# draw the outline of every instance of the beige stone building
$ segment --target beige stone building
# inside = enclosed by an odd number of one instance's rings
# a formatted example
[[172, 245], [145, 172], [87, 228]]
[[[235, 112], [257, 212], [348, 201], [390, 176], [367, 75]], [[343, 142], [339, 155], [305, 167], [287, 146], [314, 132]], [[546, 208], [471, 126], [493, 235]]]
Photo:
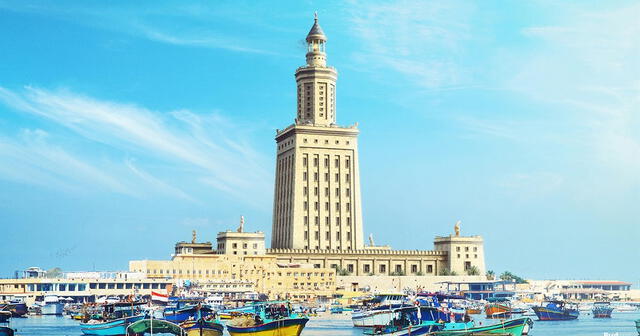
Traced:
[[277, 155], [271, 248], [284, 249], [341, 250], [359, 250], [363, 248], [362, 215], [361, 211], [357, 137], [359, 132], [356, 126], [343, 127], [336, 125], [336, 88], [337, 70], [326, 65], [326, 38], [316, 19], [306, 39], [308, 47], [306, 58], [307, 64], [297, 69], [295, 75], [297, 86], [297, 112], [294, 124], [276, 132]]
[[316, 19], [306, 38], [307, 44], [306, 64], [295, 71], [297, 89], [297, 111], [294, 123], [276, 133], [277, 154], [271, 249], [267, 249], [267, 254], [275, 256], [281, 262], [310, 264], [320, 268], [336, 268], [344, 274], [361, 275], [438, 275], [453, 272], [462, 275], [472, 268], [484, 275], [485, 268], [482, 238], [478, 236], [464, 237], [459, 236], [459, 224], [456, 224], [456, 235], [435, 238], [433, 251], [417, 251], [393, 250], [388, 247], [375, 246], [371, 238], [369, 246], [364, 246], [357, 137], [359, 132], [356, 126], [342, 127], [336, 124], [336, 90], [337, 70], [326, 64], [326, 46], [327, 38]]
[[220, 254], [243, 255], [265, 255], [265, 238], [264, 233], [260, 231], [252, 232], [244, 232], [244, 217], [241, 217], [240, 227], [235, 231], [227, 231], [218, 233], [217, 238], [217, 253]]

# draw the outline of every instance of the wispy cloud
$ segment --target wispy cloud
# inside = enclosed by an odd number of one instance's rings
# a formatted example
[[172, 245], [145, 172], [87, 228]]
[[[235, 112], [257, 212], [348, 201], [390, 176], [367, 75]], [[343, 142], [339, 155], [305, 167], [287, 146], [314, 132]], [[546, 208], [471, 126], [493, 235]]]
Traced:
[[[133, 105], [99, 100], [67, 91], [53, 91], [30, 87], [20, 91], [13, 91], [0, 87], [0, 101], [16, 110], [31, 114], [65, 127], [91, 142], [105, 145], [126, 156], [132, 155], [154, 160], [189, 171], [183, 175], [191, 176], [190, 181], [197, 184], [213, 186], [223, 192], [245, 200], [251, 200], [256, 193], [263, 194], [269, 189], [270, 174], [264, 167], [264, 158], [251, 148], [250, 144], [242, 140], [242, 129], [215, 115], [199, 115], [185, 110], [164, 114]], [[37, 147], [18, 149], [15, 144], [5, 150], [33, 152], [50, 159], [54, 168], [61, 162], [101, 183], [124, 192], [125, 188], [114, 179], [60, 151], [49, 148], [41, 150]], [[188, 194], [142, 169], [130, 158], [124, 161], [125, 170], [160, 192], [186, 199], [192, 199]]]
[[95, 27], [153, 41], [175, 45], [214, 49], [245, 53], [251, 53], [267, 55], [281, 55], [267, 47], [259, 36], [255, 38], [247, 37], [247, 34], [235, 34], [226, 30], [220, 30], [221, 25], [242, 21], [243, 26], [257, 26], [263, 31], [271, 28], [261, 24], [257, 13], [254, 21], [242, 20], [249, 13], [250, 8], [238, 9], [232, 9], [220, 4], [189, 4], [169, 5], [158, 3], [151, 8], [147, 6], [137, 6], [133, 4], [104, 4], [96, 3], [92, 4], [71, 2], [67, 3], [62, 2], [54, 4], [34, 3], [30, 1], [0, 1], [0, 9], [30, 13], [63, 19], [91, 27]]
[[391, 69], [403, 75], [412, 82], [423, 88], [436, 89], [469, 85], [469, 74], [458, 60], [464, 48], [464, 44], [471, 36], [470, 31], [469, 18], [474, 8], [468, 3], [453, 1], [418, 2], [402, 1], [396, 3], [356, 2], [350, 9], [350, 24], [357, 41], [362, 41], [362, 52], [354, 55], [354, 61], [365, 66], [361, 69], [376, 71]]

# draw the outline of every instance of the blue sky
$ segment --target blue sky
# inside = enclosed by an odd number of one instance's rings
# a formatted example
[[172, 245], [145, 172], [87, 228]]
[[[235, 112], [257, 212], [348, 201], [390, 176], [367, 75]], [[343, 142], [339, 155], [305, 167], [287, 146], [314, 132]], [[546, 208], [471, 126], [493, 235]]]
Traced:
[[0, 260], [0, 276], [29, 266], [60, 267], [66, 270], [126, 270], [128, 259], [168, 259], [175, 241], [189, 239], [193, 228], [202, 240], [215, 241], [216, 232], [235, 227], [243, 214], [248, 230], [263, 230], [270, 237], [276, 129], [290, 125], [295, 114], [295, 69], [304, 63], [304, 40], [316, 9], [328, 40], [328, 63], [338, 69], [337, 117], [340, 124], [359, 122], [364, 231], [373, 234], [377, 243], [405, 249], [431, 249], [433, 236], [450, 234], [457, 219], [462, 221], [462, 233], [484, 235], [488, 268], [500, 272], [507, 270], [532, 278], [595, 278], [640, 281], [636, 264], [640, 257], [640, 53], [640, 4], [636, 1], [430, 1], [418, 2], [334, 1], [248, 2], [0, 1], [0, 164], [0, 219], [5, 254]]

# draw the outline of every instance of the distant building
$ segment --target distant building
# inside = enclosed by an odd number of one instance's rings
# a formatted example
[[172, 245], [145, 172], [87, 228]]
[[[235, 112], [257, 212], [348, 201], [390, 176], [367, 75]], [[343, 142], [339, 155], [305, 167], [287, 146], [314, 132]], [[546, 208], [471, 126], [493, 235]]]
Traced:
[[485, 300], [492, 297], [499, 298], [511, 298], [516, 294], [517, 286], [516, 282], [512, 281], [492, 280], [472, 280], [470, 281], [445, 281], [441, 283], [447, 286], [443, 289], [448, 293], [454, 293], [465, 297], [469, 299], [478, 300]]
[[265, 237], [264, 233], [259, 231], [253, 232], [244, 232], [244, 217], [241, 217], [241, 221], [240, 226], [236, 232], [232, 231], [220, 232], [217, 236], [217, 254], [243, 255], [265, 255]]

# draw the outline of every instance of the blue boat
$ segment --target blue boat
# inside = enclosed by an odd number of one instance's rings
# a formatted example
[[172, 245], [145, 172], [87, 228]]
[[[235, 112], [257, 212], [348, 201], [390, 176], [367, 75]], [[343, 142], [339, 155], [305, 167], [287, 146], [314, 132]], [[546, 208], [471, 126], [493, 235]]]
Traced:
[[205, 317], [214, 312], [213, 310], [207, 306], [196, 305], [190, 306], [192, 305], [180, 308], [176, 307], [167, 307], [164, 312], [164, 319], [171, 322], [176, 323], [180, 323], [186, 321], [190, 319], [196, 320], [200, 317]]
[[95, 320], [92, 320], [86, 323], [80, 323], [81, 330], [84, 335], [114, 336], [123, 336], [127, 334], [127, 327], [131, 324], [144, 318], [144, 315], [137, 315], [117, 319], [105, 322], [99, 322]]
[[594, 318], [611, 318], [612, 312], [613, 312], [613, 308], [609, 302], [595, 302], [594, 304], [594, 308], [592, 309], [592, 313]]
[[563, 301], [551, 300], [553, 301], [547, 301], [541, 306], [532, 307], [539, 320], [544, 321], [569, 320], [573, 320], [578, 318], [579, 314], [578, 308], [576, 304], [567, 303]]
[[14, 336], [14, 330], [8, 327], [4, 327], [0, 326], [0, 336]]

